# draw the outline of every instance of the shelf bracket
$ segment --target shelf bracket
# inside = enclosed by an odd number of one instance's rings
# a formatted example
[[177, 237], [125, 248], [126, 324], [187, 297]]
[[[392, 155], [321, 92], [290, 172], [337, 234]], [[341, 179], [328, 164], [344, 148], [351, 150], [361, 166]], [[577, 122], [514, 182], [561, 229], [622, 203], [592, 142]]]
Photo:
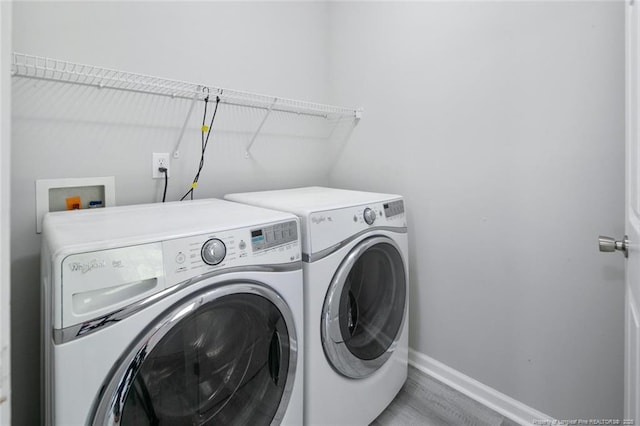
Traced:
[[176, 144], [173, 151], [173, 158], [176, 159], [180, 158], [179, 148], [181, 143], [189, 121], [193, 111], [195, 105], [197, 100], [198, 100], [199, 94], [195, 93], [192, 98], [192, 102], [191, 103], [186, 117], [184, 123], [182, 127]]
[[252, 146], [270, 114], [277, 102], [279, 98], [274, 98], [260, 124], [254, 133], [246, 149], [245, 154], [245, 158], [250, 158], [250, 151]]

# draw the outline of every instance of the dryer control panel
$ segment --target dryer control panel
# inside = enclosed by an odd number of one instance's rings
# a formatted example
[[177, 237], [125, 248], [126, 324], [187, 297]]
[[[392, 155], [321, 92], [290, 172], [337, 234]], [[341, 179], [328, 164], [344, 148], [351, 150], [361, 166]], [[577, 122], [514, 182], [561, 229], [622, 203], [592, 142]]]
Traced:
[[304, 225], [308, 227], [306, 243], [304, 249], [305, 253], [313, 254], [338, 244], [347, 239], [362, 232], [375, 228], [389, 229], [406, 228], [407, 222], [403, 198], [387, 201], [371, 203], [333, 210], [329, 210], [311, 213], [308, 222]]
[[405, 210], [404, 209], [404, 204], [403, 200], [399, 200], [383, 204], [384, 212], [386, 218], [391, 218], [400, 215], [404, 214]]

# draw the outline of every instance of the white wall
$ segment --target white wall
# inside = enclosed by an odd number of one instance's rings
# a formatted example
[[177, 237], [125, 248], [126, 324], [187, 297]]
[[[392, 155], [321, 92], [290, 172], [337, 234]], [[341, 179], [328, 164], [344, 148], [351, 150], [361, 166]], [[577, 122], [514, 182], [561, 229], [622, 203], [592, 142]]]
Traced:
[[[15, 51], [194, 82], [318, 102], [328, 101], [326, 3], [129, 2], [15, 3], [13, 11], [13, 46]], [[37, 411], [39, 322], [39, 237], [35, 233], [35, 179], [111, 175], [116, 176], [116, 202], [122, 205], [157, 201], [161, 198], [162, 182], [151, 180], [151, 152], [171, 152], [189, 107], [189, 101], [13, 78], [12, 225], [13, 358], [14, 388], [14, 424], [38, 424]], [[330, 160], [324, 138], [330, 130], [324, 121], [273, 113], [255, 143], [252, 158], [244, 158], [244, 149], [262, 117], [263, 112], [222, 106], [209, 143], [205, 165], [196, 194], [197, 198], [220, 196], [229, 192], [327, 183]], [[173, 161], [168, 200], [176, 200], [187, 190], [196, 171], [199, 158], [202, 104], [197, 105], [181, 148], [181, 160]]]
[[366, 112], [329, 179], [334, 186], [405, 194], [410, 224], [411, 269], [410, 344], [413, 348], [557, 419], [617, 419], [622, 417], [623, 349], [623, 257], [598, 254], [597, 234], [623, 235], [624, 75], [624, 21], [623, 2], [337, 2], [330, 8], [330, 75], [333, 101], [362, 105]]
[[10, 363], [10, 183], [10, 179], [11, 95], [11, 86], [9, 64], [11, 49], [11, 22], [12, 2], [0, 2], [0, 143], [0, 424], [7, 425], [11, 424], [11, 386]]

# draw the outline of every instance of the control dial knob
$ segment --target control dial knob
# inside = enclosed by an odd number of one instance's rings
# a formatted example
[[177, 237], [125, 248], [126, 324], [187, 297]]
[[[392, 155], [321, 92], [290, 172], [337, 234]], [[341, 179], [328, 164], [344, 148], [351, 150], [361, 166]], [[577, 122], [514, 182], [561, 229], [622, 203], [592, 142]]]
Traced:
[[369, 208], [365, 208], [363, 215], [365, 221], [368, 225], [372, 225], [375, 221], [376, 217], [376, 215], [375, 211]]
[[215, 238], [209, 240], [202, 245], [201, 256], [204, 262], [210, 265], [216, 265], [223, 261], [226, 255], [226, 245], [220, 240]]

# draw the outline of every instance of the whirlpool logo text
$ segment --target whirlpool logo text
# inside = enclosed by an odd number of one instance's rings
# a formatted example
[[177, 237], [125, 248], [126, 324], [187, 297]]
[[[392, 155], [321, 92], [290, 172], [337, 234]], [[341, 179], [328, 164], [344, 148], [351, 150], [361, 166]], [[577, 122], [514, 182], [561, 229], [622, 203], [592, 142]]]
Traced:
[[69, 264], [69, 267], [72, 272], [81, 272], [84, 274], [91, 271], [95, 269], [102, 268], [106, 266], [106, 261], [101, 261], [94, 259], [86, 263], [74, 262]]
[[326, 221], [328, 222], [332, 222], [332, 217], [330, 216], [325, 217], [324, 215], [320, 216], [313, 216], [311, 219], [312, 223], [318, 225]]

